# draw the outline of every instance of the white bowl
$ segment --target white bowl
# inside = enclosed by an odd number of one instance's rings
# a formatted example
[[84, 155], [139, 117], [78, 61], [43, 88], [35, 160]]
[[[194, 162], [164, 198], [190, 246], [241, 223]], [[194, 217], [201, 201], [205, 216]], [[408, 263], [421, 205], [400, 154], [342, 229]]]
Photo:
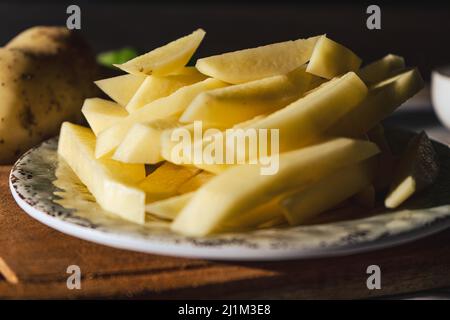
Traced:
[[432, 73], [431, 96], [434, 109], [439, 119], [444, 126], [450, 129], [450, 66], [435, 69]]

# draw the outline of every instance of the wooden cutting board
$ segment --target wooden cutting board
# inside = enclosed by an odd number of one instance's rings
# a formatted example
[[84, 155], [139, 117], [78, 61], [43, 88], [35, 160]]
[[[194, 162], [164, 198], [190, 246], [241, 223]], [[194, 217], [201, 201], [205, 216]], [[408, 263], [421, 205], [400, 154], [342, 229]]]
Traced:
[[[131, 297], [146, 298], [363, 298], [399, 294], [446, 287], [450, 287], [450, 229], [428, 238], [393, 248], [352, 256], [284, 262], [219, 262], [178, 258], [137, 253], [110, 248], [74, 238], [49, 228], [31, 218], [17, 206], [9, 192], [8, 177], [10, 166], [0, 166], [0, 274], [0, 298], [123, 298]], [[81, 268], [82, 276], [81, 290], [68, 290], [66, 284], [68, 275], [66, 271], [69, 265], [77, 265]], [[366, 284], [368, 266], [374, 264], [381, 268], [381, 290], [368, 290]]]

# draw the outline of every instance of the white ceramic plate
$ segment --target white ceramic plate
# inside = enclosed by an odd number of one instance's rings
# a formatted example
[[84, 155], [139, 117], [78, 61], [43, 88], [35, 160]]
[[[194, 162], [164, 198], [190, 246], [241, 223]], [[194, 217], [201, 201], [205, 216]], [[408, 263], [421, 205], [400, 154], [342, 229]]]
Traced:
[[[149, 253], [186, 257], [222, 260], [281, 260], [346, 255], [401, 244], [442, 230], [450, 226], [450, 149], [441, 143], [434, 143], [441, 160], [441, 172], [438, 180], [433, 186], [410, 201], [399, 210], [389, 211], [384, 209], [377, 213], [344, 220], [294, 227], [282, 227], [242, 233], [221, 234], [205, 238], [196, 238], [181, 236], [170, 231], [165, 223], [150, 219], [146, 225], [140, 226], [117, 218], [103, 211], [63, 161], [59, 161], [56, 152], [57, 138], [53, 138], [24, 154], [13, 167], [10, 177], [10, 186], [12, 194], [20, 207], [31, 216], [50, 227], [79, 238], [113, 247]], [[389, 134], [391, 145], [404, 146], [410, 134], [392, 130]]]

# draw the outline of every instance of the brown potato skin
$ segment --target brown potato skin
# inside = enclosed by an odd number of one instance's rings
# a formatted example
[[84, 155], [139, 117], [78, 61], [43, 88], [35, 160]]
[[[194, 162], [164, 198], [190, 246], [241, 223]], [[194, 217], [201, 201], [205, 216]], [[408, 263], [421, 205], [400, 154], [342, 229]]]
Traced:
[[97, 76], [97, 67], [94, 56], [88, 46], [76, 32], [70, 31], [63, 27], [34, 27], [23, 32], [11, 40], [4, 48], [0, 48], [0, 164], [8, 164], [14, 162], [20, 155], [31, 147], [48, 138], [57, 134], [63, 121], [69, 121], [78, 122], [81, 117], [81, 107], [85, 98], [97, 95], [97, 90], [93, 82]]

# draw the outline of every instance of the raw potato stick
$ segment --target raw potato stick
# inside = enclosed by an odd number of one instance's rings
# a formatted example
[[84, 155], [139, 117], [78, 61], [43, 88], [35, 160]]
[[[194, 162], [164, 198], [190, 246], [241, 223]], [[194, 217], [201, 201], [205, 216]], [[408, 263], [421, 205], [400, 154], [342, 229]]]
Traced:
[[349, 198], [363, 188], [368, 186], [373, 179], [378, 160], [372, 158], [357, 164], [348, 166], [338, 170], [330, 175], [323, 178], [319, 181], [303, 190], [290, 194], [280, 201], [280, 203], [284, 209], [285, 216], [290, 225], [297, 225], [305, 222], [313, 217], [334, 207], [343, 201]]
[[158, 119], [148, 122], [134, 124], [126, 135], [124, 139], [115, 151], [112, 157], [113, 159], [127, 163], [155, 164], [164, 160], [161, 155], [161, 150], [160, 137], [163, 131], [172, 128], [178, 127], [179, 125], [178, 121], [174, 118], [170, 118], [168, 119]]
[[155, 76], [153, 75], [147, 76], [140, 86], [134, 92], [133, 96], [126, 105], [126, 110], [131, 113], [141, 108], [147, 104], [153, 101], [171, 94], [182, 87], [193, 84], [197, 82], [205, 80], [205, 76], [198, 72], [195, 68], [190, 67], [188, 68], [183, 68], [176, 74], [165, 76]]
[[391, 186], [390, 191], [385, 200], [385, 206], [389, 208], [395, 208], [400, 205], [415, 193], [419, 192], [433, 183], [437, 178], [439, 171], [439, 163], [438, 156], [431, 142], [425, 132], [421, 132], [411, 140], [396, 166], [395, 175]]
[[82, 112], [95, 135], [97, 135], [102, 131], [118, 123], [124, 119], [128, 116], [128, 112], [121, 106], [117, 103], [99, 98], [91, 98], [85, 100], [82, 108]]
[[280, 75], [218, 89], [208, 91], [198, 95], [180, 117], [180, 122], [185, 123], [196, 121], [202, 121], [204, 125], [224, 127], [230, 127], [236, 124], [253, 118], [259, 115], [271, 113], [279, 109], [300, 98], [309, 89], [312, 76], [305, 71], [305, 65], [285, 75]]
[[424, 86], [423, 80], [417, 68], [406, 71], [389, 79], [383, 81], [371, 87], [366, 99], [363, 101], [350, 112], [346, 114], [328, 129], [326, 131], [325, 135], [330, 136], [341, 136], [356, 137], [364, 134], [389, 115], [403, 103], [420, 91]]
[[145, 75], [138, 75], [126, 74], [128, 75], [123, 75], [105, 79], [95, 81], [95, 84], [106, 94], [112, 99], [123, 107], [126, 106], [145, 79]]
[[310, 60], [307, 67], [306, 71], [312, 74], [323, 78], [330, 79], [348, 72], [358, 70], [362, 61], [359, 57], [350, 50], [343, 46], [324, 36], [321, 36], [317, 41]]
[[210, 78], [205, 80], [179, 89], [170, 95], [156, 100], [150, 103], [138, 110], [132, 113], [122, 121], [116, 125], [101, 132], [97, 137], [96, 150], [96, 157], [99, 158], [114, 150], [122, 142], [129, 130], [134, 124], [142, 122], [147, 122], [158, 119], [177, 119], [195, 97], [201, 92], [226, 86], [225, 82]]
[[145, 223], [145, 193], [135, 186], [145, 177], [145, 170], [143, 165], [138, 165], [124, 164], [114, 160], [108, 159], [96, 159], [94, 155], [95, 136], [90, 129], [66, 122], [61, 127], [58, 149], [58, 152], [87, 187], [94, 196], [96, 200], [103, 209], [115, 214], [124, 219], [140, 224]]
[[[339, 138], [316, 145], [280, 155], [278, 172], [273, 175], [260, 175], [259, 165], [244, 165], [234, 167], [215, 177], [196, 192], [191, 200], [172, 224], [172, 230], [191, 236], [203, 236], [211, 233], [227, 219], [231, 219], [239, 214], [271, 200], [274, 196], [313, 182], [341, 167], [361, 161], [378, 153], [378, 148], [375, 144], [365, 141]], [[239, 181], [239, 187], [236, 186], [236, 181]]]
[[177, 194], [181, 185], [200, 172], [200, 169], [175, 165], [169, 162], [165, 162], [145, 178], [138, 186], [147, 194], [147, 202], [155, 201], [171, 197]]
[[115, 65], [117, 67], [131, 74], [142, 75], [140, 74], [148, 75], [152, 74], [157, 75], [167, 75], [181, 69], [190, 59], [202, 41], [206, 33], [201, 28], [188, 35], [178, 39], [145, 54], [137, 57], [123, 64]]
[[393, 75], [393, 73], [398, 72], [405, 68], [405, 61], [403, 57], [392, 54], [389, 54], [381, 59], [373, 62], [361, 68], [357, 73], [360, 77], [367, 85], [371, 85], [385, 80]]
[[211, 77], [233, 84], [243, 83], [273, 76], [285, 74], [303, 65], [309, 61], [315, 45], [320, 36], [277, 43], [259, 47], [230, 52], [197, 60], [196, 66], [199, 71]]

